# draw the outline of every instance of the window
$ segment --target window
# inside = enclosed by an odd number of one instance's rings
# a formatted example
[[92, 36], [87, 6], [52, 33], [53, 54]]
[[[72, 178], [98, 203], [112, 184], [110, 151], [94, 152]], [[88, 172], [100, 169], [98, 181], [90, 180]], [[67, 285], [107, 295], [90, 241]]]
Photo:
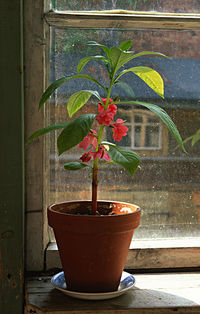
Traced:
[[[129, 109], [118, 108], [118, 113], [115, 119], [120, 118], [126, 121], [125, 124], [128, 128], [128, 133], [126, 137], [122, 138], [118, 145], [136, 150], [143, 150], [147, 149], [150, 150], [161, 149], [162, 144], [161, 133], [161, 123], [159, 119], [152, 112], [145, 110], [139, 109], [135, 109], [127, 108]], [[113, 141], [112, 135], [112, 131], [109, 127], [107, 130], [107, 141]]]
[[[162, 75], [165, 85], [165, 99], [161, 100], [137, 79], [133, 78], [134, 86], [142, 86], [134, 89], [132, 94], [120, 91], [124, 99], [139, 98], [162, 106], [170, 115], [178, 127], [183, 138], [187, 138], [197, 130], [199, 125], [199, 107], [200, 91], [199, 87], [200, 71], [199, 49], [200, 45], [200, 16], [192, 13], [199, 12], [199, 4], [195, 1], [181, 1], [181, 5], [176, 1], [66, 1], [51, 1], [53, 9], [45, 14], [46, 28], [50, 27], [50, 81], [76, 70], [75, 65], [79, 59], [89, 54], [100, 53], [89, 50], [85, 43], [89, 40], [99, 41], [108, 45], [117, 44], [124, 40], [133, 39], [133, 49], [138, 52], [144, 50], [158, 51], [170, 56], [172, 60], [156, 57], [142, 57], [138, 62], [155, 68]], [[189, 246], [196, 246], [200, 236], [199, 219], [199, 206], [196, 202], [196, 195], [199, 195], [199, 172], [200, 168], [199, 143], [192, 147], [188, 141], [186, 147], [189, 153], [186, 155], [178, 148], [176, 143], [159, 120], [150, 113], [140, 108], [123, 106], [120, 110], [129, 128], [128, 140], [120, 145], [130, 147], [141, 155], [142, 163], [133, 180], [119, 167], [113, 166], [104, 169], [100, 175], [101, 179], [99, 194], [99, 199], [116, 199], [139, 204], [143, 211], [141, 226], [136, 232], [134, 236], [139, 241], [146, 241], [144, 246], [156, 247], [163, 246], [171, 247], [174, 240], [183, 239], [181, 247], [190, 239]], [[70, 199], [90, 199], [91, 189], [87, 171], [83, 169], [81, 173], [70, 174], [63, 171], [63, 165], [67, 160], [71, 160], [79, 156], [78, 148], [71, 150], [69, 154], [57, 158], [55, 143], [55, 135], [51, 135], [50, 174], [50, 180], [48, 176], [48, 156], [46, 152], [44, 182], [50, 182], [50, 203]], [[80, 88], [73, 81], [67, 84], [58, 90], [52, 98], [45, 117], [61, 122], [66, 115], [65, 109], [67, 98], [71, 92]], [[90, 70], [93, 74], [104, 78], [103, 67], [97, 67], [95, 63], [90, 62], [86, 70]], [[174, 260], [174, 266], [196, 266], [188, 261], [187, 265], [181, 262], [183, 255], [177, 255]], [[35, 173], [35, 182], [40, 179], [38, 191], [43, 185], [40, 174], [37, 178]], [[33, 199], [34, 209], [38, 208], [37, 201]], [[45, 80], [40, 77], [37, 86]], [[38, 101], [41, 94], [35, 91]], [[148, 267], [158, 267], [152, 262]], [[153, 244], [148, 242], [149, 238], [154, 239]], [[156, 244], [156, 240], [162, 240], [162, 244]], [[101, 11], [113, 9], [116, 11], [110, 12]], [[101, 10], [98, 12], [88, 12], [91, 10]], [[159, 264], [159, 267], [168, 267], [165, 265]], [[140, 262], [140, 267], [147, 267]], [[84, 188], [81, 183], [84, 177]], [[45, 222], [46, 227], [46, 218], [40, 218]], [[92, 100], [88, 106], [93, 106]], [[87, 106], [83, 110], [87, 113]], [[126, 13], [122, 10], [131, 10]], [[133, 12], [135, 9], [142, 12]], [[107, 137], [111, 136], [108, 130]], [[49, 68], [43, 63], [44, 68]], [[171, 241], [166, 243], [166, 238]]]

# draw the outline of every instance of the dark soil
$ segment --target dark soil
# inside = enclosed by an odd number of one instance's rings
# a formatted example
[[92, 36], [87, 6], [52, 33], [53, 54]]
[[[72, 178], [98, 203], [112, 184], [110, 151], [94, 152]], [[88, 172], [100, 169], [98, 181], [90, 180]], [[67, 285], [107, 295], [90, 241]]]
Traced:
[[[71, 214], [76, 215], [91, 215], [91, 204], [83, 203], [85, 204], [74, 203], [72, 204], [68, 204], [67, 208], [63, 206], [59, 206], [61, 207], [58, 209], [59, 212]], [[101, 216], [102, 215], [115, 215], [115, 213], [113, 209], [113, 204], [111, 203], [104, 203], [99, 202], [97, 208], [97, 215]]]

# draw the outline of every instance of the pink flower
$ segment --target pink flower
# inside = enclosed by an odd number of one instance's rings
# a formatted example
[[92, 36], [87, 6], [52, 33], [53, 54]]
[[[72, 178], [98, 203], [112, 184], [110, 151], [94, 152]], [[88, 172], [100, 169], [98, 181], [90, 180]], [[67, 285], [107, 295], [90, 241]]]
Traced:
[[90, 145], [92, 145], [96, 150], [97, 144], [97, 140], [96, 135], [95, 137], [96, 131], [92, 129], [91, 129], [89, 133], [87, 135], [78, 145], [79, 147], [85, 149], [83, 150], [87, 150]]
[[112, 125], [113, 127], [113, 137], [115, 141], [119, 141], [123, 138], [122, 137], [127, 135], [128, 127], [127, 127], [124, 125], [123, 124], [125, 121], [121, 119], [117, 119], [117, 121]]
[[111, 159], [107, 152], [105, 151], [105, 147], [102, 145], [100, 145], [98, 150], [97, 152], [93, 152], [91, 153], [93, 157], [93, 159], [97, 158], [100, 159], [104, 158], [106, 161], [110, 161]]
[[[100, 123], [98, 124], [110, 125], [113, 120], [114, 116], [117, 112], [117, 106], [111, 102], [114, 101], [110, 98], [109, 100], [110, 104], [109, 104], [107, 109], [103, 108], [105, 107], [99, 103], [98, 107], [98, 111], [101, 112], [96, 116], [96, 120]], [[101, 98], [105, 106], [106, 103], [106, 99]]]
[[91, 160], [92, 156], [90, 151], [85, 153], [79, 158], [83, 161], [81, 162], [89, 162]]

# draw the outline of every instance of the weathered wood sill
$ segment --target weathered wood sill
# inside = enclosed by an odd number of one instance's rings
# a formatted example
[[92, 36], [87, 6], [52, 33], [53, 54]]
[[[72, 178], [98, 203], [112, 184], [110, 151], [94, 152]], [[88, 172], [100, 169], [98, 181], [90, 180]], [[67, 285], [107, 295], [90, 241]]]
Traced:
[[69, 314], [90, 314], [95, 313], [102, 314], [106, 313], [115, 314], [120, 314], [137, 313], [148, 314], [157, 313], [161, 314], [166, 313], [191, 313], [195, 314], [200, 313], [200, 272], [193, 272], [191, 273], [184, 273], [152, 274], [138, 274], [134, 275], [136, 279], [135, 287], [119, 297], [110, 300], [100, 301], [89, 301], [74, 299], [67, 296], [53, 288], [50, 283], [50, 277], [40, 277], [28, 278], [26, 284], [26, 299], [25, 314]]

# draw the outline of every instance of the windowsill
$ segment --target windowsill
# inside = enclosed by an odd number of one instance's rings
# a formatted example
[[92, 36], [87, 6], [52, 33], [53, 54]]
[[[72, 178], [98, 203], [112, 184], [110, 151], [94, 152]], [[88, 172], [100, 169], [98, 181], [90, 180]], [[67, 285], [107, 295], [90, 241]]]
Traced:
[[[199, 238], [175, 239], [169, 239], [164, 240], [153, 240], [149, 241], [141, 240], [133, 240], [131, 244], [126, 263], [125, 268], [128, 269], [154, 269], [163, 268], [167, 269], [174, 268], [184, 268], [188, 267], [193, 268], [200, 267], [200, 247]], [[58, 268], [62, 268], [59, 255], [58, 250], [56, 243], [50, 243], [46, 250], [46, 261], [45, 270], [48, 271], [52, 269]]]
[[175, 311], [178, 313], [200, 313], [200, 272], [192, 272], [194, 273], [142, 274], [138, 274], [134, 275], [136, 279], [136, 283], [134, 287], [119, 297], [113, 299], [102, 301], [89, 301], [74, 299], [53, 288], [50, 282], [50, 277], [42, 277], [28, 278], [26, 285], [26, 301], [25, 314], [31, 313], [44, 314], [65, 314], [70, 313], [77, 314], [108, 313], [113, 314], [118, 313], [120, 314], [135, 313], [149, 314], [154, 313], [172, 313]]

